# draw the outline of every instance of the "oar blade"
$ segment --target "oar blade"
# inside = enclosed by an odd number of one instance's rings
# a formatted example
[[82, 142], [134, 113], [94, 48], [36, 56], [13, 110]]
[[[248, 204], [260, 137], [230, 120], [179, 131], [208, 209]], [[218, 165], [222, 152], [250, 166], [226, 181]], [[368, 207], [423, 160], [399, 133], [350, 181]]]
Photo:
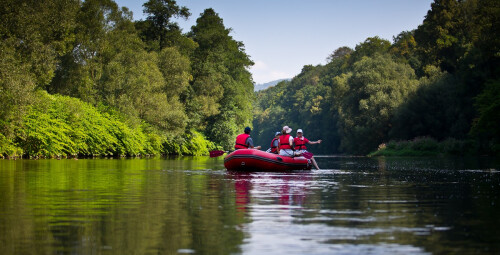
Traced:
[[307, 159], [311, 159], [313, 156], [313, 154], [309, 152], [305, 152], [301, 154], [303, 155], [302, 156], [306, 158]]
[[210, 151], [209, 154], [210, 152], [210, 157], [218, 157], [224, 154], [226, 152], [224, 151], [219, 150], [217, 151]]

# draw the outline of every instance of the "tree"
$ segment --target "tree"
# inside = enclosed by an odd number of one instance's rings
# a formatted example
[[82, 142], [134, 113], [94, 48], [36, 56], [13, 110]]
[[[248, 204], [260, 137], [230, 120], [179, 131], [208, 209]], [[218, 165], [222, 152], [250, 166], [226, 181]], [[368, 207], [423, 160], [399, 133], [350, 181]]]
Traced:
[[69, 51], [73, 39], [71, 33], [75, 27], [75, 22], [74, 15], [78, 8], [78, 1], [74, 0], [62, 1], [45, 1], [25, 0], [19, 1], [8, 0], [0, 2], [0, 15], [2, 19], [0, 26], [0, 35], [2, 39], [10, 42], [16, 48], [16, 52], [21, 58], [23, 62], [30, 65], [30, 70], [35, 76], [37, 86], [43, 88], [51, 81], [58, 64], [57, 58]]
[[359, 61], [354, 64], [352, 73], [338, 78], [335, 83], [334, 88], [337, 93], [335, 94], [338, 107], [340, 133], [342, 137], [341, 144], [342, 148], [346, 151], [360, 154], [364, 154], [376, 148], [379, 144], [387, 139], [389, 130], [392, 124], [391, 121], [396, 110], [416, 89], [418, 84], [413, 70], [409, 65], [400, 63], [394, 62], [389, 55], [376, 54], [374, 57], [364, 57]]
[[176, 22], [172, 22], [171, 19], [175, 17], [179, 17], [187, 19], [191, 14], [188, 8], [183, 6], [182, 7], [178, 6], [175, 0], [150, 0], [143, 4], [145, 14], [149, 14], [145, 22], [138, 22], [137, 28], [141, 30], [142, 37], [147, 41], [154, 41], [158, 43], [158, 50], [162, 50], [163, 48], [182, 44], [183, 45], [190, 45], [187, 47], [193, 47], [184, 36], [182, 36], [180, 28]]
[[16, 51], [15, 47], [7, 40], [0, 44], [0, 134], [8, 139], [14, 138], [14, 129], [21, 124], [23, 116], [28, 106], [33, 100], [33, 94], [36, 84], [35, 75], [30, 70], [30, 63], [23, 63]]
[[[213, 9], [206, 9], [197, 20], [188, 36], [200, 46], [193, 52], [192, 61], [193, 79], [187, 99], [187, 111], [196, 127], [201, 128], [206, 125], [205, 133], [211, 140], [221, 144], [226, 148], [232, 147], [234, 137], [246, 126], [251, 124], [252, 116], [253, 86], [251, 75], [247, 68], [254, 64], [245, 52], [243, 43], [234, 40], [230, 35], [231, 29], [225, 28], [223, 21]], [[222, 131], [218, 130], [223, 127]]]
[[88, 0], [83, 2], [76, 15], [78, 22], [75, 28], [74, 41], [69, 51], [61, 57], [61, 65], [47, 90], [51, 93], [58, 93], [80, 98], [87, 102], [97, 105], [99, 101], [97, 85], [102, 77], [103, 69], [118, 53], [127, 49], [139, 50], [143, 48], [142, 42], [137, 38], [131, 19], [131, 14], [126, 8], [120, 10], [115, 2], [110, 0]]
[[340, 59], [335, 59], [326, 66], [316, 66], [306, 65], [298, 75], [289, 82], [285, 81], [279, 83], [275, 86], [258, 92], [255, 105], [253, 126], [254, 124], [255, 129], [252, 135], [257, 143], [267, 147], [274, 136], [275, 132], [280, 131], [283, 126], [287, 125], [296, 130], [301, 127], [306, 133], [308, 138], [314, 140], [319, 139], [323, 139], [323, 143], [314, 146], [313, 151], [319, 153], [333, 153], [338, 152], [339, 140], [339, 136], [337, 130], [337, 119], [336, 110], [333, 110], [332, 89], [329, 82], [330, 75], [334, 75], [337, 70], [331, 66]]
[[438, 66], [447, 72], [454, 73], [457, 66], [457, 57], [460, 39], [458, 38], [460, 27], [464, 25], [460, 19], [460, 3], [456, 0], [436, 0], [431, 5], [431, 10], [429, 10], [423, 22], [415, 32], [415, 39], [418, 45], [418, 49], [423, 66], [430, 65]]
[[344, 47], [340, 47], [333, 52], [333, 53], [328, 56], [327, 61], [330, 62], [336, 59], [344, 58], [345, 57], [351, 54], [353, 51], [352, 49], [346, 46], [342, 46]]
[[186, 123], [182, 104], [178, 101], [178, 97], [173, 96], [169, 98], [166, 91], [167, 87], [161, 71], [159, 69], [157, 64], [158, 58], [156, 53], [148, 53], [143, 50], [138, 52], [134, 51], [128, 51], [120, 53], [106, 67], [103, 74], [103, 80], [101, 81], [100, 92], [103, 101], [119, 110], [127, 115], [129, 120], [136, 122], [128, 123], [134, 126], [138, 126], [142, 119], [165, 133], [179, 135], [183, 133]]
[[70, 51], [73, 38], [72, 33], [76, 22], [74, 16], [79, 6], [79, 2], [75, 0], [62, 1], [6, 0], [0, 2], [0, 124], [0, 134], [9, 139], [13, 138], [15, 128], [21, 125], [23, 116], [27, 108], [34, 101], [33, 92], [36, 88], [44, 89], [50, 82], [60, 64], [58, 57]]
[[500, 133], [498, 129], [498, 125], [500, 122], [500, 80], [488, 82], [485, 89], [475, 99], [475, 105], [478, 110], [479, 116], [478, 118], [474, 120], [471, 132], [473, 136], [477, 137], [486, 148], [482, 148], [486, 151], [492, 151], [498, 155], [500, 152]]
[[[455, 87], [458, 82], [456, 78], [448, 73], [439, 71], [439, 68], [435, 67], [433, 71], [428, 71], [428, 75], [419, 80], [419, 86], [415, 93], [410, 97], [400, 106], [393, 118], [393, 124], [389, 133], [389, 138], [397, 140], [410, 140], [417, 137], [429, 136], [438, 140], [442, 140], [448, 137], [460, 138], [463, 139], [466, 131], [457, 132], [458, 127], [464, 123], [463, 114], [461, 111], [459, 99], [456, 95]], [[452, 126], [459, 125], [456, 127]]]
[[188, 92], [189, 83], [192, 79], [191, 71], [190, 66], [190, 59], [184, 56], [174, 47], [169, 48], [165, 48], [160, 52], [158, 65], [159, 69], [162, 73], [163, 77], [165, 81], [165, 86], [164, 91], [169, 98], [178, 98]]
[[351, 57], [349, 60], [351, 65], [356, 62], [360, 60], [363, 56], [372, 57], [376, 54], [382, 54], [387, 53], [391, 46], [390, 42], [377, 36], [373, 36], [375, 37], [370, 37], [366, 39], [363, 43], [356, 45], [355, 50], [351, 55]]

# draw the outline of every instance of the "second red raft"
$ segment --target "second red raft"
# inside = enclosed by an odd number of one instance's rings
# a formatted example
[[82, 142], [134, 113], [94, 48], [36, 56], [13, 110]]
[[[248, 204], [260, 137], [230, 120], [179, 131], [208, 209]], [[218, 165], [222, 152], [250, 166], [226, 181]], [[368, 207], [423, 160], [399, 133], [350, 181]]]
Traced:
[[276, 171], [299, 170], [311, 170], [311, 165], [308, 160], [302, 157], [295, 157], [295, 158], [283, 156], [253, 149], [239, 149], [227, 155], [224, 160], [224, 165], [227, 170], [236, 171]]

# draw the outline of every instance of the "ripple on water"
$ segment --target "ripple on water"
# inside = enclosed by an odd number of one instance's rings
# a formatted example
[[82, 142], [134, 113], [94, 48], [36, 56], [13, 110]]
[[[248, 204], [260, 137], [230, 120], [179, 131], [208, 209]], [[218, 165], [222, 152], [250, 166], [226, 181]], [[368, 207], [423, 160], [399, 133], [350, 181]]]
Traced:
[[[333, 251], [337, 254], [403, 254], [407, 253], [414, 254], [427, 254], [422, 248], [406, 245], [380, 242], [373, 244], [366, 243], [370, 237], [376, 235], [387, 236], [386, 240], [391, 240], [391, 237], [394, 232], [411, 232], [413, 233], [425, 231], [427, 229], [395, 228], [361, 228], [349, 227], [329, 226], [322, 224], [308, 224], [296, 225], [292, 228], [286, 227], [287, 223], [280, 221], [275, 221], [271, 224], [265, 221], [257, 221], [249, 224], [246, 229], [250, 234], [246, 239], [242, 247], [246, 254], [264, 254], [272, 252], [274, 254], [332, 254]], [[359, 242], [359, 244], [352, 244]]]

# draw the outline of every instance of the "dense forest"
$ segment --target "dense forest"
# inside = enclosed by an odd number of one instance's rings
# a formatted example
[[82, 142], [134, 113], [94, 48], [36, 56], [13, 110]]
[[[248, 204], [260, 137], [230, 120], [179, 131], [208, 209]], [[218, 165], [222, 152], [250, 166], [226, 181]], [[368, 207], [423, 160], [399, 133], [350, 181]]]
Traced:
[[128, 156], [170, 154], [202, 155], [213, 149], [231, 149], [237, 134], [246, 126], [253, 126], [253, 137], [259, 145], [268, 146], [275, 132], [288, 125], [295, 129], [302, 128], [309, 139], [323, 139], [323, 144], [312, 146], [315, 153], [365, 154], [378, 149], [396, 149], [406, 147], [435, 150], [458, 154], [500, 154], [500, 2], [496, 0], [435, 0], [421, 25], [413, 31], [403, 31], [391, 42], [373, 35], [353, 48], [339, 47], [327, 59], [327, 64], [315, 66], [306, 65], [295, 78], [254, 94], [253, 80], [248, 68], [254, 64], [245, 52], [244, 44], [232, 38], [221, 17], [212, 9], [207, 9], [199, 15], [190, 31], [183, 32], [174, 19], [192, 17], [189, 8], [177, 5], [176, 0], [149, 0], [143, 6], [146, 20], [134, 21], [131, 12], [125, 7], [120, 7], [112, 0], [2, 0], [0, 7], [0, 156], [5, 157], [22, 157]]
[[301, 128], [310, 140], [323, 139], [323, 144], [310, 146], [315, 153], [343, 153], [364, 155], [378, 149], [429, 151], [435, 154], [500, 154], [500, 0], [435, 0], [421, 25], [413, 31], [405, 31], [394, 37], [392, 43], [377, 36], [368, 38], [353, 48], [339, 47], [327, 59], [327, 64], [315, 66], [305, 65], [300, 73], [290, 81], [281, 82], [276, 86], [257, 93], [257, 100], [254, 112], [254, 136], [257, 144], [268, 146], [276, 131], [286, 124], [295, 129]]
[[247, 68], [254, 64], [245, 52], [243, 43], [233, 39], [219, 15], [212, 9], [206, 9], [197, 19], [190, 31], [184, 34], [173, 18], [188, 18], [192, 15], [187, 8], [179, 5], [173, 0], [149, 0], [143, 6], [146, 20], [133, 21], [132, 13], [125, 7], [120, 7], [112, 0], [2, 0], [0, 7], [0, 156], [5, 157], [66, 157], [89, 156], [126, 156], [172, 154], [202, 155], [215, 148], [231, 147], [236, 134], [252, 122], [253, 80]]

